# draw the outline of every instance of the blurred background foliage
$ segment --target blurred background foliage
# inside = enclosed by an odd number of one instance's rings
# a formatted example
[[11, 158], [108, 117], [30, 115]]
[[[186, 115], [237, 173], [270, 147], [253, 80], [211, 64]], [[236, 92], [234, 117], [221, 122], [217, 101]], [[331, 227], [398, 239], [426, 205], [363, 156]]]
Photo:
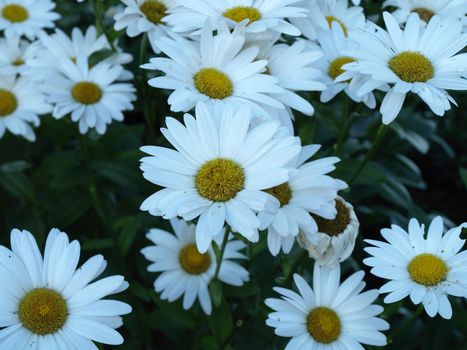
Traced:
[[[9, 232], [14, 227], [30, 230], [42, 245], [50, 227], [60, 228], [82, 244], [82, 260], [96, 254], [103, 254], [110, 263], [105, 274], [124, 274], [132, 287], [121, 297], [134, 307], [134, 312], [126, 318], [123, 331], [126, 341], [120, 349], [198, 349], [203, 350], [232, 349], [283, 349], [288, 340], [275, 337], [271, 328], [265, 326], [268, 310], [262, 301], [273, 294], [272, 287], [276, 285], [291, 286], [291, 270], [301, 273], [310, 281], [313, 262], [303, 258], [298, 246], [289, 254], [273, 258], [268, 252], [264, 235], [259, 243], [250, 247], [248, 266], [252, 280], [241, 288], [224, 286], [217, 293], [218, 304], [211, 317], [205, 316], [197, 305], [191, 310], [183, 311], [181, 302], [169, 303], [161, 300], [151, 287], [155, 276], [146, 271], [147, 263], [139, 251], [150, 242], [144, 236], [151, 226], [169, 229], [168, 222], [139, 211], [140, 203], [158, 188], [144, 180], [138, 168], [142, 145], [151, 144], [168, 145], [158, 130], [169, 113], [165, 93], [146, 86], [146, 74], [136, 67], [151, 58], [152, 52], [140, 58], [140, 38], [130, 39], [111, 30], [112, 37], [121, 37], [120, 44], [136, 58], [130, 67], [135, 74], [139, 98], [134, 112], [128, 113], [124, 123], [113, 123], [103, 137], [92, 133], [86, 136], [79, 135], [77, 126], [68, 119], [56, 120], [49, 116], [44, 116], [34, 144], [8, 134], [0, 142], [0, 244], [9, 245]], [[454, 94], [459, 106], [441, 118], [434, 116], [417, 98], [410, 98], [401, 114], [390, 127], [381, 147], [357, 180], [342, 195], [355, 206], [361, 225], [361, 232], [354, 254], [343, 266], [343, 278], [363, 266], [363, 238], [378, 237], [380, 229], [394, 223], [406, 227], [409, 218], [414, 217], [427, 224], [438, 213], [450, 224], [461, 224], [466, 218], [467, 192], [467, 126], [465, 94]], [[308, 94], [316, 108], [316, 115], [312, 118], [296, 114], [295, 129], [304, 144], [317, 143], [323, 145], [318, 156], [338, 155], [342, 159], [333, 175], [348, 181], [370, 148], [381, 123], [379, 113], [349, 101], [341, 95], [328, 104], [319, 104], [319, 94]], [[388, 345], [387, 349], [467, 349], [467, 304], [465, 300], [453, 300], [454, 317], [448, 321], [423, 315], [411, 326], [405, 329]], [[74, 26], [85, 28], [95, 22], [92, 12], [86, 4], [79, 5], [69, 0], [58, 1], [58, 8], [63, 17], [58, 26], [69, 33]], [[400, 303], [386, 305], [383, 317], [389, 321], [393, 331], [414, 311], [413, 305]], [[366, 7], [369, 15], [380, 13], [380, 2], [373, 2]], [[367, 285], [373, 288], [379, 287], [382, 281], [367, 274]], [[97, 4], [106, 9], [119, 1], [102, 1]]]

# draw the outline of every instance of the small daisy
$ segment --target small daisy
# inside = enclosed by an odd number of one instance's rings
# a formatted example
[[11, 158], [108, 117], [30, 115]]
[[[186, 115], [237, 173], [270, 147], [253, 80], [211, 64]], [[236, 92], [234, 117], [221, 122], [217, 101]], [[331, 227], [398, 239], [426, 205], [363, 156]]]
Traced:
[[396, 225], [381, 230], [381, 234], [388, 243], [374, 240], [364, 240], [373, 246], [364, 250], [373, 256], [362, 261], [367, 265], [372, 267], [371, 273], [379, 277], [390, 280], [380, 288], [380, 293], [390, 293], [384, 298], [384, 303], [394, 303], [408, 296], [415, 305], [422, 303], [428, 315], [432, 317], [439, 313], [441, 317], [449, 320], [452, 316], [452, 309], [447, 295], [467, 298], [467, 251], [460, 252], [466, 241], [460, 238], [460, 234], [463, 228], [467, 227], [467, 222], [444, 233], [443, 219], [438, 216], [432, 221], [426, 234], [424, 225], [419, 223], [416, 219], [411, 219], [409, 223], [408, 232]]
[[320, 31], [323, 30], [329, 30], [331, 27], [333, 22], [337, 22], [342, 28], [345, 34], [348, 35], [351, 30], [358, 28], [363, 28], [365, 25], [365, 18], [362, 7], [348, 7], [348, 0], [303, 0], [297, 5], [304, 7], [308, 12], [307, 17], [303, 18], [292, 18], [291, 21], [295, 26], [299, 28], [304, 36], [311, 40], [316, 40]]
[[122, 121], [124, 118], [123, 111], [133, 109], [132, 101], [136, 99], [134, 92], [135, 88], [130, 84], [115, 82], [124, 70], [122, 66], [112, 66], [106, 63], [101, 63], [89, 69], [85, 56], [78, 56], [76, 64], [64, 58], [57, 67], [61, 73], [51, 77], [43, 84], [44, 91], [48, 94], [48, 101], [54, 104], [53, 116], [60, 119], [71, 112], [71, 117], [74, 122], [79, 122], [79, 129], [82, 134], [87, 133], [90, 128], [95, 128], [99, 134], [104, 134], [108, 125], [114, 120]]
[[18, 74], [31, 76], [31, 78], [34, 78], [31, 65], [38, 55], [43, 49], [39, 42], [35, 42], [31, 43], [16, 36], [12, 36], [4, 39], [0, 39], [0, 74], [7, 75]]
[[213, 115], [202, 102], [196, 106], [196, 119], [187, 113], [184, 117], [185, 126], [173, 118], [166, 118], [167, 129], [162, 129], [164, 136], [178, 151], [155, 146], [142, 147], [142, 151], [151, 155], [142, 159], [141, 169], [145, 178], [155, 184], [164, 188], [151, 196], [143, 202], [141, 209], [155, 215], [168, 219], [180, 216], [189, 221], [199, 216], [196, 232], [196, 241], [199, 251], [206, 252], [214, 236], [218, 234], [226, 222], [236, 231], [252, 242], [257, 242], [259, 238], [258, 229], [261, 223], [255, 215], [260, 211], [277, 209], [279, 203], [275, 198], [262, 190], [287, 182], [289, 169], [287, 165], [300, 151], [299, 139], [291, 136], [284, 136], [279, 122], [275, 121], [265, 122], [250, 130], [251, 114], [249, 108], [245, 107], [235, 113], [228, 105], [221, 115]]
[[328, 157], [307, 162], [320, 148], [318, 144], [303, 147], [294, 164], [296, 168], [290, 174], [289, 180], [277, 186], [263, 190], [277, 198], [280, 203], [280, 207], [277, 212], [272, 214], [265, 212], [259, 214], [259, 218], [262, 223], [261, 229], [268, 229], [268, 246], [271, 254], [277, 255], [281, 249], [286, 253], [290, 251], [300, 230], [316, 233], [318, 228], [314, 218], [310, 213], [332, 219], [336, 217], [336, 209], [333, 201], [337, 196], [337, 192], [348, 187], [343, 181], [334, 179], [326, 174], [336, 169], [334, 165], [340, 159], [336, 157]]
[[[191, 308], [197, 297], [203, 310], [207, 314], [211, 314], [212, 308], [208, 287], [215, 274], [217, 263], [213, 248], [209, 247], [205, 253], [200, 253], [195, 244], [196, 224], [187, 224], [184, 220], [172, 219], [171, 224], [175, 235], [160, 229], [152, 229], [146, 236], [155, 244], [142, 250], [143, 255], [152, 263], [147, 270], [151, 272], [162, 272], [153, 284], [156, 292], [161, 293], [161, 299], [171, 302], [183, 297], [183, 309]], [[229, 285], [241, 286], [250, 279], [248, 271], [231, 259], [247, 259], [240, 251], [246, 247], [242, 241], [230, 239], [226, 245], [218, 276], [219, 280]], [[217, 243], [221, 245], [223, 234], [221, 234]]]
[[411, 13], [417, 13], [424, 22], [428, 23], [432, 17], [436, 15], [442, 18], [449, 17], [456, 17], [462, 20], [464, 24], [467, 24], [467, 2], [464, 0], [386, 0], [382, 6], [385, 7], [392, 6], [398, 8], [392, 13], [397, 22], [401, 24], [406, 22]]
[[302, 17], [306, 17], [306, 10], [300, 6], [291, 6], [301, 1], [299, 0], [244, 0], [240, 1], [236, 0], [193, 0], [191, 1], [180, 1], [178, 6], [174, 8], [171, 12], [164, 20], [171, 26], [173, 31], [191, 34], [202, 29], [207, 20], [210, 20], [216, 28], [225, 21], [232, 27], [241, 22], [247, 23], [247, 33], [263, 33], [270, 30], [280, 33], [294, 36], [298, 36], [302, 33], [296, 27], [287, 21], [286, 19]]
[[230, 104], [237, 109], [246, 104], [250, 105], [254, 113], [267, 118], [267, 114], [260, 104], [266, 104], [276, 108], [284, 108], [283, 104], [268, 94], [277, 94], [286, 92], [277, 85], [279, 79], [262, 73], [265, 69], [267, 61], [256, 59], [260, 49], [253, 47], [242, 49], [245, 42], [245, 37], [241, 27], [237, 27], [232, 34], [227, 27], [223, 27], [214, 35], [210, 24], [206, 23], [201, 36], [201, 43], [193, 42], [176, 35], [171, 38], [162, 38], [158, 45], [169, 58], [160, 57], [151, 59], [149, 64], [143, 65], [142, 68], [163, 71], [165, 75], [148, 80], [150, 85], [158, 88], [175, 90], [167, 100], [173, 112], [188, 111], [192, 109], [198, 101], [207, 101], [211, 104], [219, 105]]
[[397, 117], [404, 103], [407, 93], [412, 92], [416, 94], [430, 107], [434, 114], [441, 116], [451, 108], [450, 103], [456, 103], [446, 90], [467, 90], [467, 80], [463, 78], [467, 72], [467, 62], [463, 54], [455, 55], [464, 49], [467, 43], [467, 34], [462, 34], [462, 25], [459, 20], [452, 18], [442, 19], [437, 16], [433, 17], [426, 28], [422, 27], [418, 14], [411, 14], [403, 31], [392, 15], [386, 12], [383, 15], [388, 32], [378, 27], [374, 32], [368, 31], [353, 32], [353, 37], [360, 45], [358, 49], [350, 52], [352, 57], [357, 58], [356, 62], [345, 64], [344, 69], [370, 75], [374, 79], [362, 87], [357, 94], [361, 96], [386, 83], [393, 85], [385, 96], [380, 109], [384, 124], [389, 124]]
[[359, 229], [359, 222], [356, 216], [352, 205], [346, 202], [339, 196], [335, 201], [335, 207], [337, 211], [334, 219], [326, 219], [314, 214], [313, 217], [317, 225], [317, 232], [310, 233], [302, 230], [297, 237], [297, 241], [301, 247], [307, 250], [310, 256], [315, 260], [317, 264], [326, 266], [331, 268], [344, 261], [352, 254]]
[[39, 90], [36, 84], [27, 77], [18, 77], [14, 75], [10, 75], [6, 76], [0, 75], [0, 138], [2, 138], [6, 130], [10, 131], [13, 135], [19, 135], [24, 137], [30, 141], [35, 141], [35, 134], [30, 124], [36, 127], [40, 125], [39, 115], [48, 113], [53, 109], [50, 105], [46, 103], [43, 95]]
[[382, 331], [389, 329], [389, 324], [376, 316], [383, 312], [383, 307], [373, 304], [379, 295], [378, 291], [374, 289], [361, 293], [366, 284], [363, 280], [364, 272], [359, 271], [350, 276], [341, 285], [340, 280], [340, 264], [331, 269], [314, 264], [313, 289], [299, 274], [294, 274], [294, 281], [299, 293], [283, 288], [277, 287], [273, 289], [281, 295], [281, 299], [274, 298], [266, 299], [265, 304], [275, 311], [269, 314], [266, 322], [268, 326], [275, 328], [275, 334], [282, 337], [292, 338], [286, 347], [287, 350], [294, 350], [315, 349], [328, 350], [343, 349], [348, 350], [363, 349], [362, 344], [377, 346], [384, 346], [388, 343]]
[[120, 345], [124, 341], [121, 335], [115, 330], [123, 324], [121, 316], [131, 312], [131, 308], [128, 304], [118, 301], [101, 299], [125, 290], [129, 286], [122, 276], [112, 276], [93, 282], [105, 269], [106, 263], [101, 254], [90, 259], [78, 269], [80, 246], [78, 241], [69, 242], [68, 235], [53, 228], [48, 235], [43, 258], [33, 236], [28, 232], [14, 229], [11, 234], [11, 250], [0, 245], [0, 269], [3, 285], [0, 295], [1, 332], [0, 339], [0, 348], [5, 350], [20, 349], [44, 349], [53, 350], [76, 349], [98, 349], [92, 341], [112, 345]]
[[61, 16], [57, 13], [52, 11], [56, 6], [54, 2], [50, 0], [0, 0], [0, 31], [4, 31], [6, 37], [16, 36], [20, 36], [24, 35], [32, 40], [40, 34], [44, 28], [51, 28], [55, 27], [54, 21], [58, 20]]

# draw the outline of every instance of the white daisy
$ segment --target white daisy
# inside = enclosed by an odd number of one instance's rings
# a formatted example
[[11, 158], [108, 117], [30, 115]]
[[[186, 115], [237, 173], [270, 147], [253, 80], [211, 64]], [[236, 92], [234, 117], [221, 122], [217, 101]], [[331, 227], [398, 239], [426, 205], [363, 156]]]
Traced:
[[164, 136], [178, 151], [155, 146], [142, 147], [142, 151], [151, 155], [142, 159], [141, 167], [147, 180], [165, 188], [151, 196], [143, 202], [141, 209], [149, 212], [153, 215], [169, 218], [180, 216], [189, 221], [199, 216], [196, 232], [197, 247], [202, 253], [206, 252], [214, 236], [220, 232], [225, 222], [250, 241], [255, 242], [259, 239], [258, 229], [261, 224], [255, 214], [260, 211], [277, 209], [279, 203], [275, 198], [262, 190], [287, 182], [289, 169], [287, 165], [300, 151], [299, 139], [291, 136], [276, 137], [283, 134], [278, 121], [266, 122], [250, 130], [251, 113], [247, 106], [235, 113], [228, 105], [224, 110], [222, 115], [212, 115], [203, 103], [196, 105], [196, 119], [187, 113], [184, 118], [185, 126], [172, 118], [166, 118], [167, 129], [162, 129]]
[[[183, 296], [183, 309], [191, 308], [197, 297], [203, 310], [207, 314], [211, 314], [212, 308], [208, 287], [215, 274], [217, 263], [213, 248], [209, 247], [205, 253], [200, 253], [195, 244], [196, 225], [187, 223], [182, 220], [172, 219], [171, 224], [175, 235], [163, 230], [157, 229], [150, 230], [146, 237], [155, 244], [142, 250], [143, 255], [153, 263], [148, 268], [149, 272], [162, 272], [153, 284], [156, 292], [161, 293], [161, 299], [173, 302]], [[250, 279], [248, 271], [231, 259], [247, 259], [240, 251], [246, 247], [244, 243], [238, 240], [231, 239], [227, 242], [217, 279], [225, 283], [236, 286], [241, 286]], [[217, 244], [221, 244], [223, 234], [219, 234]]]
[[10, 75], [6, 76], [0, 75], [0, 138], [2, 138], [6, 130], [10, 131], [13, 135], [19, 135], [24, 137], [30, 141], [35, 141], [35, 135], [33, 130], [31, 124], [36, 127], [40, 125], [39, 115], [49, 113], [53, 108], [45, 102], [44, 96], [39, 90], [37, 86], [33, 81], [26, 77], [18, 77], [14, 75]]
[[58, 67], [60, 73], [50, 77], [43, 84], [44, 91], [48, 94], [48, 101], [54, 104], [53, 115], [57, 119], [71, 113], [71, 117], [74, 122], [79, 122], [79, 131], [84, 134], [91, 128], [95, 128], [99, 134], [104, 134], [108, 125], [114, 120], [122, 121], [124, 118], [123, 111], [133, 109], [132, 101], [136, 99], [134, 85], [123, 83], [115, 83], [124, 68], [120, 66], [112, 66], [106, 63], [100, 63], [90, 69], [85, 56], [78, 56], [76, 64], [67, 59], [60, 61]]
[[449, 17], [456, 17], [462, 20], [464, 24], [467, 24], [467, 2], [464, 0], [386, 0], [383, 5], [383, 7], [393, 6], [397, 8], [392, 14], [399, 24], [405, 23], [411, 13], [417, 13], [424, 22], [428, 23], [433, 16], [437, 15], [442, 18]]
[[56, 229], [52, 229], [48, 236], [43, 258], [33, 236], [28, 232], [14, 229], [11, 234], [11, 250], [0, 245], [0, 273], [2, 277], [3, 286], [0, 292], [0, 312], [1, 316], [0, 348], [5, 350], [36, 349], [61, 350], [68, 349], [98, 350], [93, 341], [113, 345], [123, 344], [123, 338], [115, 329], [120, 327], [123, 323], [120, 316], [131, 312], [131, 308], [128, 304], [118, 301], [101, 299], [128, 289], [128, 284], [122, 276], [112, 276], [93, 282], [105, 269], [106, 263], [101, 254], [90, 259], [78, 269], [80, 246], [78, 241], [69, 242], [68, 236]]
[[313, 216], [318, 227], [317, 232], [313, 232], [301, 231], [297, 237], [297, 241], [301, 247], [307, 250], [310, 256], [315, 260], [317, 264], [326, 266], [331, 268], [344, 261], [352, 254], [359, 229], [359, 222], [351, 204], [346, 202], [339, 196], [335, 201], [335, 206], [337, 213], [334, 219], [328, 220], [316, 215]]
[[299, 274], [294, 274], [294, 281], [298, 289], [299, 293], [283, 288], [277, 287], [273, 289], [281, 295], [281, 299], [271, 298], [264, 302], [275, 311], [269, 314], [266, 322], [268, 326], [275, 328], [275, 335], [291, 338], [285, 350], [328, 350], [343, 349], [347, 350], [364, 349], [360, 344], [365, 344], [375, 346], [385, 346], [387, 342], [385, 335], [380, 332], [389, 329], [389, 324], [376, 316], [385, 310], [381, 306], [372, 304], [377, 298], [379, 294], [377, 290], [371, 290], [361, 293], [365, 286], [363, 270], [356, 272], [340, 284], [340, 264], [331, 269], [314, 264], [313, 289]]
[[20, 36], [24, 35], [30, 39], [33, 39], [39, 35], [44, 28], [51, 28], [55, 27], [54, 21], [58, 20], [61, 16], [57, 13], [52, 11], [56, 6], [54, 2], [50, 0], [0, 0], [0, 31], [4, 31], [6, 37], [16, 36]]
[[214, 35], [210, 24], [206, 23], [202, 33], [200, 42], [193, 42], [173, 34], [171, 38], [162, 38], [159, 43], [159, 47], [169, 58], [160, 57], [151, 59], [149, 64], [143, 65], [142, 68], [163, 71], [165, 75], [148, 80], [150, 85], [158, 88], [175, 90], [167, 100], [173, 112], [188, 111], [192, 109], [198, 101], [208, 101], [212, 104], [230, 104], [237, 108], [246, 104], [250, 105], [254, 112], [266, 118], [267, 114], [260, 104], [266, 104], [276, 108], [284, 108], [283, 104], [268, 94], [284, 93], [283, 89], [277, 86], [278, 79], [263, 73], [268, 62], [264, 60], [257, 60], [259, 49], [255, 47], [242, 49], [245, 42], [245, 35], [239, 26], [231, 33], [227, 27], [223, 27]]
[[297, 159], [293, 161], [294, 169], [291, 173], [288, 181], [276, 186], [263, 190], [279, 199], [280, 207], [276, 213], [270, 213], [264, 212], [259, 214], [259, 218], [262, 224], [260, 229], [268, 229], [268, 246], [271, 253], [276, 256], [281, 249], [286, 253], [290, 252], [299, 230], [304, 230], [311, 233], [317, 233], [318, 227], [311, 213], [330, 219], [336, 218], [336, 209], [333, 201], [337, 196], [337, 192], [347, 187], [344, 181], [334, 179], [326, 174], [336, 169], [334, 165], [340, 159], [336, 157], [328, 157], [307, 162], [320, 148], [318, 144], [303, 147]]
[[302, 0], [298, 5], [305, 8], [308, 12], [307, 17], [303, 18], [292, 18], [291, 21], [295, 26], [299, 28], [304, 36], [312, 40], [316, 40], [320, 31], [323, 30], [329, 30], [333, 22], [337, 22], [342, 28], [346, 36], [352, 30], [358, 28], [363, 28], [365, 25], [365, 17], [363, 13], [363, 8], [359, 7], [348, 7], [348, 0]]
[[361, 97], [386, 82], [393, 85], [383, 100], [380, 110], [382, 114], [384, 124], [389, 124], [396, 118], [400, 111], [408, 92], [412, 92], [418, 95], [431, 109], [435, 114], [441, 116], [451, 108], [450, 102], [455, 103], [451, 96], [447, 93], [446, 89], [457, 90], [467, 90], [467, 80], [463, 78], [467, 71], [467, 56], [460, 54], [455, 54], [464, 49], [467, 43], [467, 33], [462, 35], [462, 25], [459, 20], [453, 18], [441, 19], [436, 15], [424, 29], [417, 13], [410, 15], [404, 30], [400, 29], [399, 25], [391, 14], [385, 12], [383, 16], [388, 32], [378, 27], [374, 32], [370, 31], [354, 32], [353, 37], [360, 45], [358, 49], [349, 53], [358, 61], [344, 65], [344, 69], [370, 75], [374, 79], [362, 87], [358, 93]]
[[389, 293], [383, 300], [387, 303], [394, 303], [408, 296], [415, 305], [422, 303], [428, 315], [433, 318], [438, 312], [442, 318], [448, 319], [452, 318], [452, 309], [447, 295], [467, 298], [467, 251], [460, 252], [466, 241], [460, 238], [460, 234], [463, 228], [467, 227], [467, 222], [444, 233], [443, 219], [438, 216], [432, 221], [426, 234], [424, 225], [419, 223], [416, 219], [411, 219], [409, 223], [408, 232], [396, 225], [381, 230], [381, 234], [388, 243], [374, 240], [364, 240], [375, 247], [364, 248], [373, 257], [367, 258], [362, 262], [372, 267], [371, 273], [379, 277], [390, 280], [380, 288], [380, 293]]
[[31, 66], [33, 62], [43, 49], [39, 42], [33, 42], [31, 43], [16, 36], [0, 39], [0, 74], [7, 75], [18, 74], [27, 75], [34, 79], [33, 70]]
[[298, 4], [301, 0], [240, 0], [193, 0], [189, 1], [181, 1], [177, 3], [180, 6], [176, 6], [164, 20], [171, 26], [173, 31], [191, 34], [200, 30], [205, 24], [207, 20], [210, 20], [216, 28], [225, 21], [232, 27], [241, 22], [247, 23], [247, 33], [263, 33], [270, 30], [277, 32], [294, 36], [301, 35], [300, 31], [293, 25], [288, 22], [287, 19], [302, 17], [306, 17], [306, 10], [301, 7], [291, 5]]

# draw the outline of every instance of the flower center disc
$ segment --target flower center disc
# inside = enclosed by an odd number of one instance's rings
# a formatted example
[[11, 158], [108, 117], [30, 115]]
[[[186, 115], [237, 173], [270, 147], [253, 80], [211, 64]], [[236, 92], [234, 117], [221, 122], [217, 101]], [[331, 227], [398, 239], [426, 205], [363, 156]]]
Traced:
[[100, 101], [102, 97], [102, 91], [98, 85], [94, 83], [90, 82], [79, 82], [73, 86], [71, 93], [73, 98], [78, 102], [83, 104], [88, 105], [94, 104]]
[[161, 24], [163, 23], [162, 18], [164, 18], [166, 14], [167, 10], [167, 7], [161, 2], [157, 0], [146, 0], [140, 7], [141, 12], [144, 14], [149, 21], [155, 24]]
[[239, 23], [240, 22], [246, 19], [249, 19], [248, 24], [252, 24], [250, 23], [260, 20], [262, 16], [258, 9], [253, 7], [243, 6], [237, 6], [232, 8], [231, 8], [224, 12], [223, 16], [232, 20]]
[[389, 67], [401, 80], [412, 83], [417, 82], [425, 82], [429, 80], [434, 77], [434, 68], [430, 60], [420, 53], [413, 51], [404, 51], [393, 57], [389, 62]]
[[197, 249], [196, 244], [190, 244], [185, 247], [180, 251], [179, 258], [180, 263], [182, 267], [186, 272], [190, 274], [197, 275], [201, 274], [207, 270], [211, 264], [211, 258], [208, 252], [201, 254]]
[[417, 13], [422, 20], [428, 23], [435, 14], [434, 12], [426, 8], [421, 8], [415, 8], [410, 12]]
[[336, 199], [336, 206], [337, 214], [335, 219], [329, 220], [316, 215], [312, 215], [317, 224], [319, 232], [324, 233], [331, 237], [336, 236], [344, 232], [350, 222], [350, 216], [349, 211], [344, 202], [340, 199]]
[[332, 23], [335, 22], [339, 23], [343, 31], [345, 36], [349, 35], [348, 34], [348, 31], [346, 26], [345, 25], [341, 20], [336, 17], [332, 16], [326, 16], [326, 19], [328, 23], [330, 29], [331, 27], [332, 29]]
[[6, 6], [5, 6], [2, 11], [2, 16], [7, 20], [13, 23], [18, 23], [26, 21], [29, 17], [29, 14], [26, 8], [20, 5], [16, 4], [11, 4]]
[[448, 272], [448, 268], [445, 262], [440, 258], [432, 254], [423, 253], [416, 256], [411, 260], [407, 268], [408, 271], [412, 280], [422, 285], [429, 286], [434, 286], [438, 284], [445, 279]]
[[214, 99], [224, 99], [232, 95], [233, 91], [233, 84], [228, 75], [217, 69], [213, 68], [204, 68], [195, 74], [194, 79], [195, 86], [198, 90], [198, 91], [207, 96]]
[[18, 107], [17, 100], [14, 94], [7, 90], [1, 89], [0, 90], [0, 117], [5, 117], [13, 113], [17, 108]]
[[24, 327], [35, 334], [44, 335], [53, 334], [62, 328], [66, 321], [68, 316], [68, 310], [66, 302], [60, 294], [50, 289], [44, 288], [32, 289], [20, 302], [18, 314], [20, 320]]
[[330, 77], [334, 80], [340, 75], [344, 73], [346, 71], [341, 67], [344, 65], [353, 62], [355, 62], [355, 59], [351, 57], [343, 56], [337, 58], [331, 62], [329, 68], [328, 73]]
[[339, 318], [337, 314], [332, 310], [328, 308], [324, 307], [317, 307], [311, 311], [307, 317], [306, 323], [307, 329], [310, 335], [318, 342], [323, 344], [327, 344], [331, 343], [336, 340], [339, 336], [341, 332], [341, 323]]
[[235, 162], [229, 159], [219, 158], [211, 160], [202, 165], [195, 177], [195, 185], [200, 195], [215, 202], [225, 202], [235, 197], [237, 193], [241, 191], [244, 187], [245, 177], [243, 169]]
[[281, 207], [287, 205], [292, 197], [292, 192], [288, 183], [287, 182], [268, 189], [263, 190], [278, 199], [280, 203]]

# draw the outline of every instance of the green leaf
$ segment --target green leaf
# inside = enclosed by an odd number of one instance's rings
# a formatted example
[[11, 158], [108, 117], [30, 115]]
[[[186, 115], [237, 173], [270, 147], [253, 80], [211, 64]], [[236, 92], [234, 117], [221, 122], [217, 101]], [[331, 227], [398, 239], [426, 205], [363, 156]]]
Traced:
[[118, 240], [122, 255], [124, 257], [127, 255], [133, 243], [143, 224], [145, 215], [141, 214], [137, 214], [139, 215], [130, 216], [119, 219], [115, 224], [116, 229], [119, 231], [119, 235]]
[[222, 283], [218, 280], [213, 280], [210, 285], [209, 288], [211, 296], [213, 303], [216, 307], [219, 307], [222, 301]]
[[97, 251], [114, 247], [114, 243], [112, 239], [110, 238], [101, 238], [97, 239], [86, 239], [82, 245], [82, 249], [85, 250], [97, 250]]
[[228, 304], [224, 298], [218, 308], [214, 309], [213, 313], [209, 320], [210, 329], [214, 336], [222, 342], [224, 342], [228, 339], [231, 334], [233, 330], [233, 320], [231, 312]]
[[5, 173], [0, 176], [0, 185], [7, 191], [12, 195], [17, 198], [23, 200], [33, 200], [33, 187], [31, 182], [28, 177], [23, 174], [24, 173], [16, 172], [14, 173]]
[[463, 183], [466, 188], [467, 188], [467, 169], [462, 167], [460, 168], [459, 169], [459, 174]]
[[30, 166], [26, 161], [22, 160], [17, 160], [19, 161], [8, 162], [10, 163], [5, 163], [0, 166], [0, 172], [5, 173], [11, 173], [20, 172], [29, 168], [30, 168]]
[[100, 175], [111, 180], [120, 185], [126, 187], [134, 188], [136, 183], [139, 182], [138, 173], [133, 166], [126, 161], [110, 160], [102, 160], [93, 162], [93, 166], [96, 172]]

